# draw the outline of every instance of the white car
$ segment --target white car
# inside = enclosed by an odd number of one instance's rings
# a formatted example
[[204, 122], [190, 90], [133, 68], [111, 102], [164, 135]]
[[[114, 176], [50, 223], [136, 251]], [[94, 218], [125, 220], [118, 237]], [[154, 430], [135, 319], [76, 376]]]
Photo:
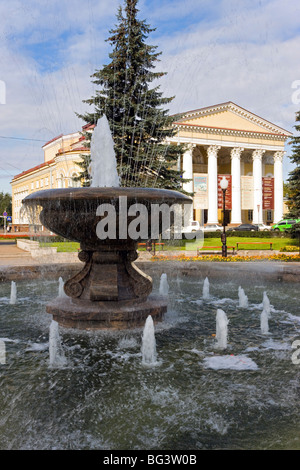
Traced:
[[197, 221], [191, 221], [189, 226], [183, 227], [182, 229], [182, 233], [189, 233], [196, 232], [202, 229], [199, 222]]
[[260, 232], [261, 231], [267, 231], [271, 230], [271, 226], [266, 225], [262, 223], [258, 224], [256, 224], [258, 227]]
[[203, 230], [207, 232], [207, 231], [211, 232], [215, 232], [216, 231], [221, 232], [223, 231], [223, 227], [221, 225], [215, 224], [209, 224], [205, 226]]

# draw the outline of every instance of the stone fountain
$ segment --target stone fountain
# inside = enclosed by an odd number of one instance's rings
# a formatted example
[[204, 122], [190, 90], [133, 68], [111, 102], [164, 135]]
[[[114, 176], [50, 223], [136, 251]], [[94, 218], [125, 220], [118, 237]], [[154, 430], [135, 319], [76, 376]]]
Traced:
[[[64, 290], [68, 297], [58, 297], [47, 305], [47, 310], [61, 326], [89, 329], [106, 328], [125, 328], [143, 325], [149, 314], [155, 320], [161, 320], [167, 309], [167, 301], [166, 296], [152, 294], [152, 279], [138, 268], [134, 263], [138, 256], [137, 251], [138, 240], [132, 238], [120, 227], [124, 221], [124, 209], [120, 203], [125, 198], [128, 207], [135, 204], [141, 204], [146, 208], [149, 215], [147, 222], [150, 229], [151, 223], [151, 208], [153, 204], [165, 204], [169, 207], [175, 204], [192, 204], [191, 198], [179, 192], [170, 190], [150, 188], [110, 187], [98, 187], [66, 188], [38, 191], [26, 197], [23, 202], [27, 208], [38, 210], [41, 223], [51, 231], [67, 239], [80, 243], [79, 258], [84, 264], [81, 270], [64, 284]], [[103, 239], [98, 237], [97, 226], [105, 215], [97, 215], [98, 206], [106, 207], [106, 205], [112, 205], [115, 211], [116, 237]], [[104, 140], [107, 148], [107, 132], [97, 137], [97, 152]], [[129, 225], [132, 218], [128, 216], [126, 221]], [[90, 151], [93, 157], [93, 146]]]

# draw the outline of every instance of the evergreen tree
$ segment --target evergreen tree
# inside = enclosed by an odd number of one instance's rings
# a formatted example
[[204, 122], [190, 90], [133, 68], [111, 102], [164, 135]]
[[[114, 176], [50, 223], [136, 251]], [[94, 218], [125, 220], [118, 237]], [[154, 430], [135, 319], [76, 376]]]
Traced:
[[[137, 186], [160, 187], [182, 191], [182, 183], [188, 180], [182, 178], [176, 166], [178, 158], [182, 156], [184, 149], [183, 145], [167, 144], [168, 138], [174, 136], [176, 132], [172, 125], [178, 116], [170, 116], [165, 106], [175, 98], [164, 98], [158, 87], [150, 85], [166, 73], [154, 70], [159, 60], [160, 52], [156, 52], [157, 46], [147, 45], [146, 40], [150, 33], [154, 31], [144, 20], [138, 20], [137, 0], [125, 0], [125, 9], [119, 8], [117, 16], [117, 24], [115, 29], [110, 30], [110, 36], [107, 40], [113, 48], [109, 56], [111, 62], [95, 72], [92, 76], [93, 81], [98, 87], [94, 96], [84, 102], [93, 107], [92, 112], [79, 115], [84, 121], [90, 124], [97, 124], [98, 119], [105, 114], [109, 122], [113, 138], [121, 186]], [[86, 172], [89, 162], [89, 157], [84, 157], [82, 164], [84, 180], [89, 183]], [[90, 142], [91, 134], [86, 132], [86, 142]]]
[[[290, 142], [292, 146], [292, 154], [290, 157], [291, 161], [296, 164], [295, 168], [290, 172], [288, 181], [289, 183], [288, 204], [289, 210], [289, 217], [300, 218], [300, 134], [292, 138]], [[300, 110], [296, 115], [296, 122], [300, 122]], [[300, 124], [296, 124], [294, 127], [298, 133], [300, 131]]]

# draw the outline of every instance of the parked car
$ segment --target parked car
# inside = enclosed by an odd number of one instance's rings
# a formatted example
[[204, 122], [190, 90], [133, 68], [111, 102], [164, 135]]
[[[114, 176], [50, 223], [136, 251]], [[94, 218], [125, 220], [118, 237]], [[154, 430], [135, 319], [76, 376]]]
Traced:
[[278, 223], [272, 226], [271, 229], [278, 232], [279, 231], [285, 231], [291, 229], [293, 225], [300, 222], [300, 219], [283, 219]]
[[258, 225], [248, 224], [242, 224], [236, 227], [232, 227], [227, 230], [228, 232], [237, 231], [257, 231], [259, 230]]
[[221, 225], [215, 224], [208, 224], [202, 229], [205, 231], [215, 232], [216, 231], [220, 232], [224, 229], [223, 228]]
[[191, 221], [189, 226], [183, 227], [182, 229], [182, 233], [189, 233], [196, 232], [202, 229], [201, 228], [199, 221]]
[[271, 226], [266, 225], [262, 223], [261, 224], [257, 224], [260, 231], [267, 231], [271, 230]]

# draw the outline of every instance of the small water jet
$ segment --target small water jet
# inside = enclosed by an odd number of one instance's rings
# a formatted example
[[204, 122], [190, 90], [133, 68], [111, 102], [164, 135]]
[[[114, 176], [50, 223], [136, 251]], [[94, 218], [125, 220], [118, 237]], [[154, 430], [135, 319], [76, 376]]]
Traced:
[[217, 348], [222, 349], [226, 349], [227, 347], [228, 331], [228, 324], [229, 322], [226, 314], [223, 310], [219, 309], [217, 309], [216, 322], [216, 330]]
[[64, 282], [62, 278], [63, 277], [59, 277], [59, 284], [58, 297], [66, 297], [66, 295], [64, 291]]
[[159, 293], [160, 294], [164, 296], [168, 296], [169, 290], [169, 285], [167, 279], [167, 274], [165, 273], [164, 272], [161, 276], [160, 280]]
[[149, 366], [157, 364], [157, 356], [156, 347], [155, 332], [153, 319], [151, 315], [149, 315], [146, 320], [142, 338], [142, 345], [141, 349], [142, 355], [142, 363]]
[[52, 368], [59, 368], [64, 366], [68, 363], [64, 353], [59, 333], [59, 326], [56, 321], [52, 320], [50, 325], [49, 334], [49, 366]]
[[245, 293], [243, 288], [240, 285], [238, 289], [239, 303], [239, 307], [243, 308], [247, 308], [248, 306], [248, 298]]
[[203, 288], [203, 299], [207, 299], [210, 297], [209, 286], [210, 288], [209, 284], [209, 281], [207, 277], [206, 277], [204, 281]]
[[263, 297], [263, 310], [265, 310], [269, 315], [270, 313], [271, 308], [270, 304], [270, 301], [268, 297], [266, 292], [264, 290]]
[[17, 282], [13, 281], [11, 283], [11, 289], [10, 300], [10, 304], [15, 304], [17, 299], [17, 290], [16, 283]]
[[263, 309], [260, 316], [260, 326], [262, 334], [268, 334], [269, 332], [269, 319], [271, 315], [270, 312], [271, 308], [269, 299], [265, 291], [263, 294], [263, 301], [262, 306], [263, 304]]
[[260, 317], [260, 326], [262, 334], [268, 334], [269, 332], [269, 319], [270, 315], [268, 311], [264, 309], [262, 310]]

